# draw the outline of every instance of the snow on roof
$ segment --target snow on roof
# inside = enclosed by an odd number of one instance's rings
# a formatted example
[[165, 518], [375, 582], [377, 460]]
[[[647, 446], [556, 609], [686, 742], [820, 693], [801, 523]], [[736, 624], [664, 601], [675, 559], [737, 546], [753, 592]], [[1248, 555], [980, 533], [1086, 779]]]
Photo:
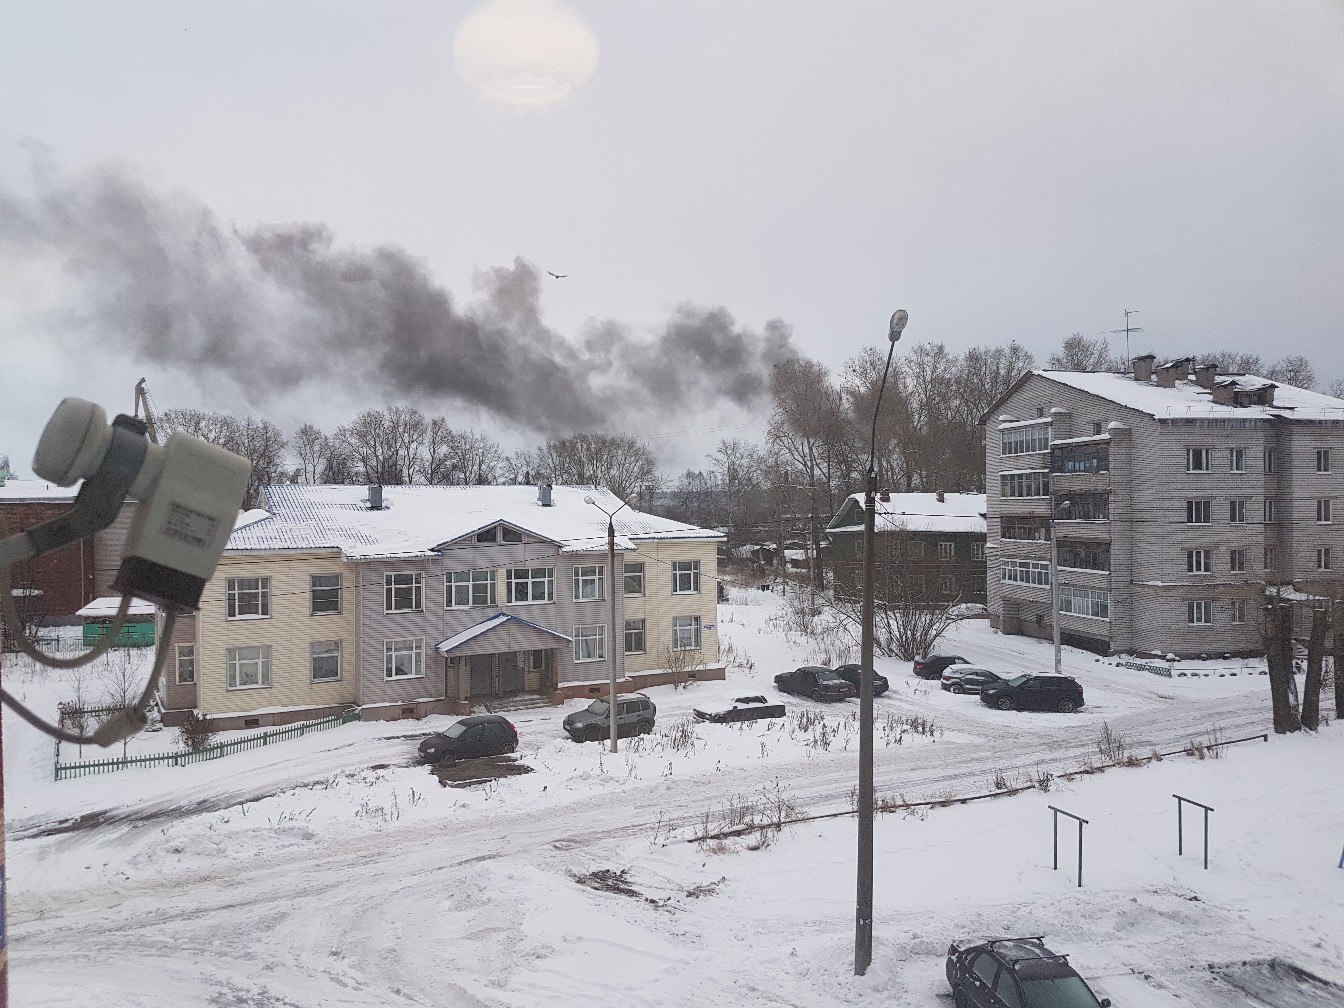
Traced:
[[1153, 382], [1137, 382], [1131, 376], [1105, 372], [1039, 371], [1041, 376], [1101, 397], [1156, 418], [1199, 417], [1262, 419], [1277, 416], [1299, 419], [1344, 419], [1344, 400], [1288, 385], [1279, 384], [1255, 375], [1224, 376], [1235, 382], [1236, 389], [1250, 391], [1275, 385], [1274, 405], [1254, 406], [1219, 405], [1212, 402], [1210, 390], [1191, 380], [1178, 380], [1173, 388], [1164, 388]]
[[240, 511], [234, 526], [234, 531], [238, 530], [266, 519], [270, 517], [270, 513], [262, 509], [250, 509], [252, 510]]
[[[986, 495], [970, 493], [945, 493], [941, 502], [935, 493], [891, 493], [889, 501], [877, 500], [876, 531], [986, 533]], [[862, 524], [828, 528], [827, 532], [862, 532]], [[858, 502], [860, 508], [864, 506], [864, 493], [852, 494], [841, 513], [848, 507], [848, 502]]]
[[[368, 509], [366, 486], [273, 485], [266, 488], [269, 517], [236, 528], [226, 545], [231, 550], [335, 549], [352, 559], [432, 556], [434, 548], [475, 533], [501, 522], [558, 545], [563, 553], [606, 550], [608, 514], [621, 507], [622, 501], [603, 487], [553, 486], [551, 507], [540, 506], [536, 486], [384, 486], [382, 510]], [[617, 547], [629, 551], [645, 540], [723, 540], [723, 534], [626, 508], [614, 517]]]
[[38, 479], [21, 479], [10, 477], [0, 487], [0, 501], [40, 501], [73, 502], [79, 490], [78, 485], [73, 487], [63, 487]]
[[[121, 604], [122, 596], [109, 596], [96, 599], [77, 611], [75, 615], [88, 618], [110, 618], [115, 616]], [[137, 598], [132, 598], [128, 610], [128, 616], [154, 615], [156, 611], [154, 603]]]
[[460, 646], [510, 621], [515, 621], [562, 640], [572, 642], [572, 638], [563, 634], [507, 613], [500, 613], [435, 645], [435, 651], [445, 655]]

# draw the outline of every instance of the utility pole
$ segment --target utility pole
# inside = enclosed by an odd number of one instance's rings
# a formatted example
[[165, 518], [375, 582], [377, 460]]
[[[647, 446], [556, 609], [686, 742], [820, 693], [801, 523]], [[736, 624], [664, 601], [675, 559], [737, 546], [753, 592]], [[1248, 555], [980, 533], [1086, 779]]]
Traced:
[[1130, 366], [1131, 354], [1129, 336], [1130, 332], [1144, 332], [1143, 328], [1130, 326], [1130, 315], [1138, 313], [1138, 310], [1128, 309], [1123, 310], [1125, 318], [1125, 328], [1122, 330], [1112, 330], [1110, 334], [1119, 334], [1123, 332], [1125, 336], [1125, 361], [1124, 366], [1127, 371]]

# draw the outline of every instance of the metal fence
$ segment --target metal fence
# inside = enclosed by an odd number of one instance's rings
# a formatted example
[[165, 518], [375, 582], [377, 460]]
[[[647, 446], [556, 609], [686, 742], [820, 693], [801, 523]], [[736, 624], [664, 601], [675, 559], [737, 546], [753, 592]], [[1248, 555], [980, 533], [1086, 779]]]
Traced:
[[87, 775], [114, 772], [134, 767], [181, 766], [215, 759], [332, 728], [360, 720], [360, 713], [356, 708], [327, 718], [288, 725], [227, 742], [207, 746], [197, 752], [185, 751], [153, 754], [125, 759], [112, 759], [61, 763], [58, 743], [54, 769], [54, 779], [58, 781]]

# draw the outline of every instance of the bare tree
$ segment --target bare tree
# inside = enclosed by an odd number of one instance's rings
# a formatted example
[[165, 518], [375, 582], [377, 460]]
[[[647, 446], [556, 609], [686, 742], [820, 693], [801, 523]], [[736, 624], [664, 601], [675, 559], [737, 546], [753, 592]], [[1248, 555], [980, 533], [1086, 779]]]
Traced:
[[1219, 373], [1228, 374], [1241, 374], [1264, 375], [1266, 368], [1260, 356], [1255, 354], [1224, 350], [1197, 355], [1203, 363], [1214, 365]]
[[333, 450], [332, 438], [311, 423], [305, 423], [298, 428], [290, 442], [299, 462], [300, 482], [315, 484], [322, 480]]
[[1109, 343], [1105, 336], [1093, 339], [1084, 336], [1079, 332], [1075, 332], [1064, 340], [1060, 351], [1051, 355], [1047, 361], [1047, 367], [1056, 370], [1080, 372], [1094, 372], [1123, 371], [1126, 363], [1110, 353]]
[[857, 441], [851, 413], [840, 389], [835, 386], [827, 369], [818, 362], [805, 358], [798, 358], [776, 365], [773, 391], [775, 407], [767, 431], [767, 442], [790, 469], [798, 473], [800, 495], [804, 495], [807, 508], [814, 513], [834, 514], [838, 493], [845, 489], [856, 470]]
[[582, 433], [563, 438], [549, 440], [536, 451], [536, 465], [553, 483], [603, 486], [625, 500], [640, 488], [656, 486], [659, 482], [656, 466], [648, 448], [631, 437], [589, 433]]
[[1299, 731], [1301, 725], [1291, 700], [1291, 690], [1293, 683], [1293, 618], [1292, 603], [1272, 588], [1267, 596], [1263, 634], [1269, 678], [1274, 731], [1281, 734]]
[[[100, 662], [99, 681], [103, 694], [104, 702], [107, 707], [119, 711], [130, 709], [136, 705], [144, 688], [142, 676], [133, 657], [132, 649], [114, 647], [103, 654]], [[122, 739], [122, 761], [127, 760], [129, 739]]]
[[159, 424], [166, 434], [181, 432], [193, 435], [248, 459], [252, 466], [247, 490], [243, 503], [244, 508], [256, 507], [260, 500], [262, 487], [282, 481], [287, 474], [284, 464], [285, 439], [277, 427], [268, 420], [255, 420], [250, 417], [241, 420], [229, 414], [208, 412], [192, 408], [166, 410], [160, 418]]
[[1332, 397], [1339, 399], [1344, 399], [1344, 379], [1338, 379], [1331, 384], [1328, 394]]
[[422, 452], [429, 430], [429, 425], [422, 412], [412, 407], [394, 405], [385, 410], [392, 453], [392, 468], [399, 478], [397, 482], [411, 483], [422, 468]]
[[367, 410], [360, 413], [350, 424], [338, 427], [333, 436], [355, 476], [366, 484], [395, 485], [405, 481], [396, 467], [398, 456], [397, 438], [387, 415], [381, 410]]
[[1319, 713], [1322, 684], [1322, 670], [1329, 613], [1323, 606], [1313, 605], [1311, 612], [1311, 627], [1308, 648], [1306, 672], [1301, 700], [1301, 722], [1304, 729], [1318, 731], [1320, 719]]
[[1316, 382], [1314, 369], [1309, 361], [1302, 355], [1290, 355], [1273, 364], [1265, 376], [1275, 382], [1309, 390], [1314, 389]]

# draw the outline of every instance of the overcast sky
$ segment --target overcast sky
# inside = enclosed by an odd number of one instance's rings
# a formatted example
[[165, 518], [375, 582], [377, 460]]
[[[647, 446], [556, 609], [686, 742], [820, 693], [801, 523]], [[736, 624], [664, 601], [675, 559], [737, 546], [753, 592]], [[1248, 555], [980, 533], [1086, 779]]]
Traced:
[[[1344, 6], [1337, 2], [912, 3], [571, 0], [599, 44], [596, 73], [565, 102], [540, 113], [491, 104], [455, 72], [452, 41], [472, 3], [61, 3], [0, 2], [0, 211], [33, 217], [62, 195], [59, 226], [8, 225], [0, 293], [0, 447], [26, 472], [37, 435], [58, 399], [71, 393], [129, 411], [135, 379], [145, 374], [161, 407], [190, 405], [270, 416], [287, 432], [308, 415], [330, 428], [362, 407], [403, 399], [519, 442], [567, 423], [559, 398], [588, 400], [573, 416], [620, 409], [620, 430], [641, 434], [673, 465], [693, 462], [707, 436], [759, 434], [760, 407], [748, 383], [709, 387], [684, 410], [619, 406], [621, 366], [644, 377], [629, 394], [643, 402], [669, 378], [636, 352], [646, 339], [673, 365], [692, 338], [668, 336], [668, 321], [689, 305], [730, 312], [739, 341], [792, 326], [792, 346], [836, 368], [865, 345], [882, 345], [892, 309], [909, 309], [905, 341], [940, 340], [953, 349], [1019, 339], [1042, 360], [1071, 331], [1091, 336], [1123, 326], [1122, 308], [1139, 309], [1133, 352], [1227, 348], [1311, 358], [1324, 385], [1344, 375]], [[403, 249], [419, 280], [451, 292], [454, 317], [485, 318], [547, 349], [499, 355], [512, 430], [481, 409], [474, 373], [446, 392], [346, 341], [325, 350], [318, 333], [289, 334], [295, 290], [244, 296], [259, 228], [324, 223], [331, 247], [356, 261], [382, 245]], [[127, 292], [126, 279], [99, 287], [104, 254], [139, 263], [133, 226], [107, 251], [116, 216], [87, 223], [81, 194], [108, 172], [181, 220], [210, 220], [244, 309], [224, 311], [185, 348], [171, 327], [142, 342], [98, 327], [128, 324], [106, 302]], [[532, 294], [516, 271], [488, 298], [474, 280], [520, 257], [545, 275]], [[687, 356], [688, 382], [720, 372], [712, 353]], [[611, 380], [562, 379], [556, 360]], [[613, 332], [631, 346], [615, 356], [592, 339]], [[725, 426], [682, 447], [667, 433]], [[770, 355], [746, 356], [743, 367], [769, 367]]]

